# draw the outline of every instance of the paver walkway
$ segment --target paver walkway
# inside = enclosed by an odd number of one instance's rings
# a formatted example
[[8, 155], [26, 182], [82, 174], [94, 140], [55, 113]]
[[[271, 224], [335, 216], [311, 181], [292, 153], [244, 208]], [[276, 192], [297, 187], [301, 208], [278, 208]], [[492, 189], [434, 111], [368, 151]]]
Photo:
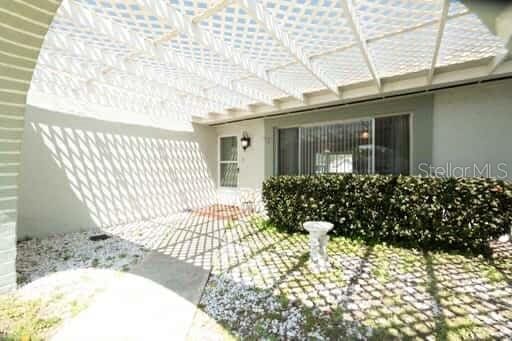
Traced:
[[56, 341], [81, 340], [165, 340], [171, 339], [176, 340], [185, 339], [191, 324], [203, 289], [207, 281], [214, 255], [221, 246], [224, 229], [221, 222], [214, 222], [203, 217], [188, 214], [171, 220], [160, 219], [147, 222], [148, 226], [144, 228], [145, 235], [139, 234], [135, 237], [129, 233], [129, 226], [112, 233], [143, 245], [153, 251], [131, 273], [120, 273], [118, 281], [104, 292], [99, 294], [90, 307], [60, 328], [52, 339]]

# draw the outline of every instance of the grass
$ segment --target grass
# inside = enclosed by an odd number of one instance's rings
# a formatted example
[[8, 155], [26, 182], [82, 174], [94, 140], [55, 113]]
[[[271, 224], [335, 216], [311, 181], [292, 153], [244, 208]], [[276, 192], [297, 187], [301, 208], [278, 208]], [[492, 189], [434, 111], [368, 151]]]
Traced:
[[238, 226], [237, 223], [231, 220], [230, 220], [224, 225], [225, 229], [229, 229], [227, 230], [233, 229]]
[[384, 284], [388, 282], [391, 278], [390, 269], [389, 250], [385, 244], [378, 244], [373, 246], [371, 250], [371, 254], [374, 259], [372, 263], [372, 273], [375, 278], [380, 282]]
[[483, 270], [483, 274], [490, 282], [495, 283], [500, 283], [505, 281], [506, 280], [506, 276], [501, 272], [497, 270], [494, 266], [490, 265], [486, 265]]
[[0, 297], [0, 338], [3, 340], [43, 340], [51, 330], [61, 322], [61, 318], [54, 316], [45, 316], [44, 309], [47, 303], [40, 300], [22, 300], [11, 295]]
[[87, 304], [83, 302], [80, 302], [76, 300], [73, 300], [70, 304], [71, 314], [74, 318], [76, 316], [84, 310], [87, 306]]

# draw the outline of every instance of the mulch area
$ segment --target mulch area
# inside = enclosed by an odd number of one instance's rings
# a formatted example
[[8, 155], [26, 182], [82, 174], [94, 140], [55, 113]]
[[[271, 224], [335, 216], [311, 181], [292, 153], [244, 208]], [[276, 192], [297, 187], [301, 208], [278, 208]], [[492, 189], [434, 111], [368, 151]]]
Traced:
[[193, 211], [193, 214], [213, 219], [226, 220], [238, 220], [244, 215], [242, 210], [238, 206], [230, 205], [215, 204]]

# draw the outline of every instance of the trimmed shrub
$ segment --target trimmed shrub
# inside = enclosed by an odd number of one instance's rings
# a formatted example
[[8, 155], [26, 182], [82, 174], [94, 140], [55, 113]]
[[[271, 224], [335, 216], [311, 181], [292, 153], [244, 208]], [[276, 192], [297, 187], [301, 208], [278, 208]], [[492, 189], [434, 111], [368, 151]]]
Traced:
[[403, 245], [425, 249], [437, 249], [479, 252], [488, 252], [488, 241], [509, 232], [512, 218], [512, 185], [497, 180], [484, 178], [448, 178], [349, 174], [344, 175], [290, 176], [271, 177], [263, 183], [263, 199], [271, 223], [290, 232], [303, 231], [302, 223], [309, 220], [322, 220], [334, 223], [333, 234], [359, 238], [369, 241], [397, 243]]

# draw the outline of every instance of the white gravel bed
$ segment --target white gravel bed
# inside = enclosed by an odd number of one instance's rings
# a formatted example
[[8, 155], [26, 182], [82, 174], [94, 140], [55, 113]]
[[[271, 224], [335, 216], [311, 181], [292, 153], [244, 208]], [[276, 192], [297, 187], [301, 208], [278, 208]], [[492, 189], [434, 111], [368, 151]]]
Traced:
[[104, 240], [92, 241], [88, 238], [92, 236], [105, 233], [99, 230], [54, 235], [41, 239], [32, 239], [19, 242], [17, 246], [17, 263], [18, 281], [21, 286], [52, 273], [85, 268], [101, 268], [128, 271], [131, 265], [141, 260], [145, 252], [141, 246], [115, 236]]
[[297, 302], [289, 301], [270, 290], [263, 290], [242, 284], [231, 279], [229, 275], [211, 276], [201, 299], [200, 306], [206, 314], [242, 339], [296, 339], [327, 340], [333, 337], [353, 339], [363, 339], [372, 335], [372, 330], [353, 321], [338, 319], [334, 325], [330, 314], [316, 309], [306, 309]]

